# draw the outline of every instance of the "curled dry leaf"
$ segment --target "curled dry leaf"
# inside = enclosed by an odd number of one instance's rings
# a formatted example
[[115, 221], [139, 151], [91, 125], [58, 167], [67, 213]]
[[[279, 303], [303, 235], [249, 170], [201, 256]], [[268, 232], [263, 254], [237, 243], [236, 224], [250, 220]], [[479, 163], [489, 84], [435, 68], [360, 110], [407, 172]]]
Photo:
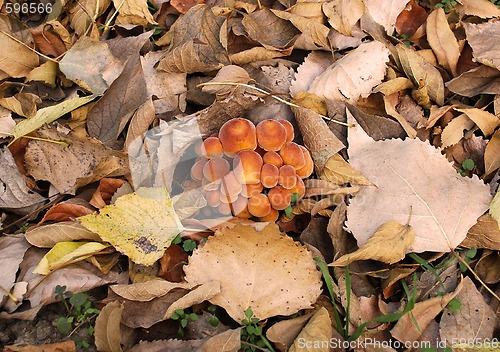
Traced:
[[29, 229], [25, 235], [26, 240], [34, 246], [41, 248], [51, 248], [56, 244], [60, 242], [64, 242], [84, 240], [95, 241], [101, 241], [101, 238], [95, 233], [86, 229], [77, 222], [71, 221], [66, 222], [62, 222], [40, 226]]
[[193, 285], [185, 283], [176, 283], [158, 279], [126, 285], [116, 285], [110, 286], [111, 290], [120, 296], [128, 300], [144, 302], [153, 300], [154, 298], [163, 296], [176, 288], [191, 289]]
[[500, 230], [497, 221], [490, 216], [489, 214], [485, 214], [479, 218], [476, 224], [469, 229], [467, 236], [460, 245], [468, 248], [481, 248], [494, 250], [499, 251], [500, 249]]
[[308, 308], [315, 302], [321, 291], [320, 273], [316, 268], [311, 254], [303, 247], [289, 237], [282, 235], [275, 224], [269, 224], [260, 233], [250, 226], [238, 225], [231, 229], [225, 228], [217, 231], [214, 236], [209, 238], [205, 246], [197, 249], [190, 258], [188, 264], [185, 268], [186, 281], [192, 284], [200, 284], [212, 281], [220, 281], [221, 293], [210, 299], [213, 304], [223, 307], [234, 320], [241, 322], [245, 317], [244, 311], [250, 307], [253, 311], [256, 318], [263, 319], [277, 315], [290, 315], [302, 309]]
[[481, 130], [486, 137], [490, 136], [500, 124], [500, 119], [493, 114], [481, 109], [475, 108], [467, 108], [461, 109], [455, 108], [455, 110], [460, 112], [468, 116]]
[[323, 3], [322, 4], [322, 8], [325, 14], [328, 18], [328, 21], [333, 28], [345, 36], [352, 36], [352, 29], [361, 17], [365, 10], [365, 6], [362, 0], [335, 0]]
[[220, 282], [216, 281], [212, 281], [203, 284], [193, 289], [188, 293], [171, 304], [165, 313], [164, 319], [169, 319], [172, 315], [177, 309], [185, 309], [190, 307], [194, 305], [202, 303], [204, 301], [209, 300], [220, 293], [221, 289]]
[[94, 210], [87, 201], [80, 198], [72, 198], [68, 200], [57, 204], [53, 206], [47, 211], [42, 219], [38, 225], [42, 224], [46, 221], [51, 220], [60, 222], [63, 221], [68, 221], [76, 219], [78, 217], [90, 214], [94, 212]]
[[446, 87], [451, 91], [457, 94], [469, 97], [472, 97], [479, 94], [495, 94], [500, 91], [500, 71], [494, 68], [484, 65], [480, 65], [480, 66], [463, 73], [461, 75], [446, 83]]
[[30, 246], [28, 242], [22, 237], [19, 238], [2, 236], [0, 239], [0, 264], [2, 268], [2, 274], [0, 277], [0, 285], [1, 289], [0, 304], [6, 295], [5, 291], [10, 292], [16, 281], [16, 274], [23, 259], [25, 253]]
[[358, 245], [362, 246], [372, 235], [380, 225], [388, 221], [406, 222], [411, 208], [412, 214], [412, 226], [415, 232], [415, 241], [409, 250], [416, 252], [432, 251], [439, 252], [449, 252], [459, 245], [466, 236], [467, 231], [488, 208], [491, 197], [488, 187], [475, 176], [468, 178], [458, 175], [454, 168], [438, 150], [427, 143], [417, 139], [373, 141], [359, 126], [349, 129], [348, 137], [350, 158], [349, 162], [378, 187], [363, 188], [349, 205], [347, 226], [358, 241]]
[[121, 352], [122, 350], [120, 342], [121, 338], [121, 331], [120, 326], [121, 318], [124, 307], [124, 305], [118, 301], [114, 301], [107, 304], [101, 311], [95, 322], [95, 345], [99, 351], [116, 352]]
[[475, 24], [464, 22], [463, 25], [465, 29], [468, 43], [472, 48], [474, 58], [485, 65], [496, 68], [496, 69], [500, 70], [500, 40], [499, 42], [500, 34], [500, 21], [493, 21], [480, 24]]
[[359, 249], [352, 253], [346, 254], [334, 261], [330, 266], [345, 266], [356, 260], [367, 260], [369, 259], [381, 261], [385, 263], [392, 264], [404, 259], [408, 250], [413, 243], [415, 238], [414, 230], [409, 224], [403, 225], [395, 221], [388, 221], [379, 226], [373, 235]]
[[83, 137], [73, 132], [67, 133], [56, 127], [51, 127], [38, 131], [38, 136], [44, 138], [65, 143], [69, 146], [41, 141], [31, 141], [26, 149], [25, 160], [28, 173], [37, 180], [48, 180], [61, 193], [74, 194], [78, 188], [98, 180], [106, 176], [120, 176], [126, 174], [128, 170], [125, 153], [108, 148], [97, 140]]
[[236, 352], [240, 350], [241, 344], [241, 329], [236, 329], [234, 330], [228, 330], [210, 338], [205, 342], [200, 347], [196, 352], [210, 352], [214, 351], [223, 352]]
[[463, 114], [458, 116], [449, 122], [443, 130], [441, 137], [443, 149], [454, 145], [458, 143], [464, 136], [464, 132], [470, 130], [474, 125], [474, 123], [467, 115]]
[[118, 189], [126, 183], [126, 181], [121, 179], [112, 178], [108, 178], [104, 177], [106, 178], [101, 179], [99, 183], [97, 190], [93, 193], [92, 198], [89, 203], [95, 207], [100, 209], [109, 204], [113, 196]]
[[136, 192], [119, 197], [114, 204], [104, 207], [98, 215], [87, 215], [78, 219], [83, 226], [99, 235], [105, 241], [109, 242], [119, 251], [125, 254], [137, 264], [150, 265], [162, 257], [165, 250], [180, 231], [181, 225], [172, 206], [168, 192], [163, 188], [139, 188]]
[[499, 168], [500, 168], [500, 130], [497, 130], [493, 135], [486, 147], [484, 155], [485, 171], [485, 175], [489, 175]]
[[272, 325], [266, 332], [266, 336], [270, 341], [274, 343], [279, 350], [283, 352], [288, 350], [293, 343], [297, 336], [303, 329], [306, 324], [310, 319], [313, 313], [309, 313], [295, 318], [284, 320]]
[[113, 0], [113, 3], [119, 14], [116, 20], [116, 24], [132, 24], [141, 25], [145, 27], [149, 24], [156, 25], [157, 23], [154, 19], [148, 7], [147, 1], [141, 0], [129, 0], [125, 1], [119, 0]]
[[331, 156], [328, 160], [324, 167], [320, 176], [322, 179], [335, 183], [333, 184], [341, 185], [347, 183], [361, 185], [374, 185], [357, 170], [351, 166], [348, 162], [345, 161], [341, 155], [337, 153], [337, 154]]
[[[332, 332], [332, 322], [326, 307], [322, 307], [316, 311], [304, 328], [299, 334], [292, 345], [290, 347], [288, 351], [291, 352], [308, 352], [310, 351], [329, 352], [331, 347], [322, 345], [318, 348], [317, 343], [321, 341], [329, 341], [333, 337]], [[313, 347], [306, 347], [311, 346]]]

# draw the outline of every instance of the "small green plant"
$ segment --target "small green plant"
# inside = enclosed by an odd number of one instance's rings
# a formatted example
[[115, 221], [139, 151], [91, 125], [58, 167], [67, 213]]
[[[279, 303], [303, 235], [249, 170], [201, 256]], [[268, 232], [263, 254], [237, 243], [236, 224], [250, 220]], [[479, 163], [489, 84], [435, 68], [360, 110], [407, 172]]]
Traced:
[[447, 304], [446, 308], [450, 311], [453, 312], [457, 312], [462, 307], [462, 303], [459, 299], [455, 298], [454, 298]]
[[29, 222], [25, 222], [19, 229], [19, 232], [22, 233], [26, 232], [26, 230], [27, 230], [29, 226]]
[[463, 161], [461, 165], [462, 167], [462, 169], [458, 169], [457, 172], [458, 173], [462, 176], [466, 176], [467, 172], [468, 172], [473, 170], [475, 165], [473, 160], [471, 159], [467, 159]]
[[[464, 260], [467, 264], [471, 264], [470, 263], [477, 253], [477, 248], [472, 248], [466, 251]], [[468, 270], [467, 266], [464, 263], [460, 262], [460, 270], [462, 273]]]
[[446, 12], [444, 13], [449, 13], [453, 7], [454, 8], [457, 4], [457, 1], [453, 0], [441, 0], [440, 3], [436, 4], [435, 7], [438, 8], [444, 8], [442, 9]]
[[[87, 293], [85, 292], [75, 294], [66, 290], [66, 286], [57, 285], [54, 290], [56, 299], [62, 302], [66, 311], [66, 316], [57, 318], [56, 327], [59, 332], [60, 333], [69, 337], [79, 328], [86, 324], [88, 324], [87, 332], [90, 337], [94, 334], [94, 329], [95, 319], [100, 312], [100, 310], [93, 307]], [[90, 347], [89, 342], [75, 337], [74, 339], [78, 348], [86, 348]]]
[[207, 309], [210, 313], [212, 313], [211, 317], [209, 319], [209, 324], [213, 327], [217, 327], [220, 323], [219, 319], [218, 318], [215, 314], [216, 308], [218, 308], [214, 305], [210, 305]]
[[172, 243], [175, 244], [181, 244], [185, 252], [190, 254], [195, 248], [196, 250], [197, 245], [195, 241], [190, 239], [183, 239], [180, 234], [173, 239]]
[[243, 351], [257, 351], [255, 350], [266, 348], [271, 351], [274, 352], [274, 350], [270, 343], [263, 334], [263, 330], [261, 325], [259, 325], [259, 319], [254, 317], [252, 309], [249, 308], [244, 311], [246, 318], [242, 320], [243, 326], [241, 330], [241, 337], [242, 345], [241, 347]]
[[170, 318], [179, 322], [179, 326], [178, 331], [179, 336], [184, 336], [184, 330], [188, 324], [189, 320], [194, 321], [198, 320], [198, 316], [194, 313], [188, 313], [183, 310], [185, 309], [178, 309], [177, 308]]

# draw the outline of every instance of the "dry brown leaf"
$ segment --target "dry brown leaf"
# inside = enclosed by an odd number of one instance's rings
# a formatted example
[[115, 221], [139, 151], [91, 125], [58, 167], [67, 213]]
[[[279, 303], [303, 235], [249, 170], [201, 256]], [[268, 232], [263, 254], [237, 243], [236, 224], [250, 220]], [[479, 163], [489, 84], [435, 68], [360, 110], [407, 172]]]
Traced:
[[362, 0], [336, 0], [322, 3], [322, 8], [328, 19], [329, 24], [336, 30], [342, 34], [348, 36], [352, 36], [352, 29], [361, 17], [365, 11], [365, 6]]
[[294, 318], [285, 320], [278, 322], [270, 327], [266, 332], [266, 336], [280, 351], [284, 352], [288, 350], [293, 343], [297, 336], [302, 330], [313, 314], [314, 313], [310, 313]]
[[147, 87], [138, 53], [129, 58], [129, 59], [120, 75], [111, 85], [106, 93], [89, 111], [87, 117], [87, 125], [90, 136], [94, 137], [102, 141], [105, 145], [110, 147], [114, 145], [119, 135], [136, 110], [147, 100]]
[[208, 82], [208, 85], [203, 86], [202, 91], [206, 93], [215, 94], [221, 96], [225, 96], [231, 93], [235, 86], [224, 84], [216, 84], [219, 83], [234, 83], [249, 84], [253, 79], [249, 75], [247, 71], [241, 67], [236, 65], [227, 65], [222, 68], [218, 71], [216, 76]]
[[386, 67], [386, 63], [389, 59], [389, 51], [385, 45], [380, 42], [375, 41], [364, 43], [335, 62], [314, 80], [308, 90], [309, 92], [330, 100], [346, 100], [353, 103], [357, 101], [359, 97], [367, 97], [375, 86], [382, 82], [385, 75]]
[[24, 254], [31, 245], [22, 237], [17, 238], [13, 237], [2, 236], [0, 239], [0, 264], [2, 268], [2, 274], [0, 277], [0, 287], [2, 288], [0, 292], [0, 304], [4, 299], [7, 293], [4, 291], [10, 292], [16, 281], [16, 275], [19, 269], [19, 266], [23, 260]]
[[497, 284], [500, 280], [500, 257], [498, 252], [493, 251], [489, 250], [485, 250], [480, 258], [476, 264], [474, 268], [475, 271], [482, 280], [487, 284]]
[[474, 127], [474, 122], [465, 114], [463, 114], [458, 116], [449, 122], [443, 130], [441, 135], [442, 147], [443, 149], [452, 146], [456, 144], [464, 137], [464, 133]]
[[373, 89], [374, 93], [380, 92], [387, 96], [400, 91], [414, 87], [412, 82], [408, 78], [404, 77], [396, 77], [396, 78], [383, 82]]
[[493, 135], [490, 140], [486, 147], [484, 155], [485, 171], [485, 175], [489, 175], [500, 167], [500, 130], [497, 130]]
[[168, 51], [165, 56], [158, 65], [158, 69], [168, 72], [183, 72], [187, 73], [212, 71], [230, 64], [227, 52], [219, 40], [220, 29], [224, 21], [224, 17], [219, 17], [214, 14], [209, 6], [201, 4], [193, 7], [183, 16], [177, 21], [173, 31], [173, 35], [172, 42]]
[[114, 352], [121, 352], [122, 350], [120, 342], [121, 338], [121, 331], [120, 326], [121, 318], [124, 306], [120, 301], [114, 301], [109, 303], [102, 309], [95, 322], [95, 345], [99, 351]]
[[10, 151], [7, 147], [0, 151], [0, 163], [2, 166], [0, 169], [0, 209], [7, 210], [23, 215], [29, 214], [33, 211], [45, 201], [45, 198], [29, 189], [26, 184], [24, 177], [20, 172]]
[[221, 292], [209, 301], [223, 307], [233, 319], [239, 322], [245, 318], [244, 311], [250, 307], [257, 318], [263, 319], [277, 315], [290, 315], [301, 309], [309, 308], [316, 300], [320, 293], [320, 274], [316, 268], [311, 254], [303, 247], [289, 237], [282, 235], [275, 224], [269, 224], [259, 233], [251, 226], [237, 225], [231, 229], [225, 228], [216, 232], [214, 236], [209, 238], [205, 246], [197, 249], [189, 259], [189, 264], [185, 267], [186, 281], [192, 284], [200, 284], [212, 281], [220, 281]]
[[74, 194], [78, 188], [107, 176], [120, 176], [126, 174], [128, 170], [125, 154], [108, 148], [98, 141], [93, 139], [79, 137], [76, 133], [69, 133], [59, 132], [56, 126], [38, 131], [38, 136], [51, 140], [62, 141], [68, 144], [69, 148], [59, 144], [36, 141], [31, 141], [26, 150], [25, 160], [28, 173], [38, 180], [46, 180], [52, 183], [60, 193]]
[[384, 100], [384, 104], [385, 108], [387, 114], [395, 119], [402, 127], [405, 131], [409, 138], [416, 138], [417, 134], [417, 132], [410, 124], [403, 115], [400, 114], [392, 104], [386, 96], [383, 97]]
[[220, 293], [221, 289], [220, 282], [216, 281], [212, 281], [203, 284], [193, 289], [188, 293], [171, 304], [165, 313], [164, 319], [169, 319], [172, 315], [177, 309], [185, 309], [190, 307], [196, 304], [200, 304], [204, 301], [209, 300]]
[[2, 71], [8, 76], [18, 78], [27, 76], [31, 70], [39, 65], [39, 60], [38, 55], [25, 46], [10, 38], [4, 33], [0, 33], [0, 46], [2, 49], [0, 52], [0, 71]]
[[376, 0], [363, 0], [367, 11], [376, 22], [384, 27], [388, 35], [392, 35], [394, 30], [395, 24], [398, 16], [404, 9], [409, 0], [391, 0], [390, 2], [386, 2], [384, 6], [380, 6], [380, 3]]
[[426, 21], [427, 39], [440, 65], [451, 72], [455, 77], [457, 74], [457, 65], [460, 54], [460, 48], [458, 42], [449, 25], [444, 11], [441, 7], [431, 12]]
[[485, 65], [481, 65], [478, 67], [463, 73], [461, 75], [446, 83], [446, 87], [451, 91], [457, 94], [469, 97], [472, 97], [479, 94], [496, 94], [500, 89], [500, 71], [494, 68]]
[[42, 219], [38, 224], [39, 225], [46, 221], [51, 220], [59, 222], [73, 220], [80, 216], [88, 215], [94, 212], [94, 210], [87, 201], [80, 198], [72, 198], [65, 201], [57, 204], [53, 206], [47, 211]]
[[466, 236], [467, 231], [488, 208], [491, 198], [488, 187], [475, 176], [471, 178], [465, 178], [459, 175], [453, 167], [439, 151], [427, 143], [416, 139], [373, 141], [359, 126], [349, 129], [348, 139], [349, 145], [350, 164], [361, 172], [378, 187], [363, 188], [349, 205], [347, 226], [358, 241], [358, 246], [362, 246], [381, 224], [390, 221], [406, 222], [411, 208], [412, 216], [411, 224], [415, 232], [415, 241], [408, 251], [421, 252], [428, 251], [447, 252], [459, 245]]
[[108, 44], [102, 41], [97, 40], [93, 40], [88, 37], [82, 37], [67, 51], [65, 55], [59, 63], [59, 68], [67, 78], [71, 80], [95, 94], [101, 94], [105, 92], [116, 78], [120, 75], [124, 67], [124, 63], [114, 56], [110, 50]]
[[111, 0], [85, 0], [75, 3], [69, 3], [68, 12], [71, 26], [80, 37], [84, 36], [92, 31], [93, 27], [94, 27], [93, 22], [100, 16], [101, 16], [111, 3]]
[[[410, 343], [418, 340], [422, 333], [436, 317], [446, 306], [461, 290], [463, 286], [463, 282], [461, 282], [455, 291], [444, 295], [431, 298], [421, 302], [416, 303], [413, 309], [400, 318], [392, 330], [390, 331], [392, 336], [400, 341]], [[415, 322], [418, 324], [418, 329]]]
[[116, 285], [110, 286], [111, 290], [120, 296], [128, 300], [133, 301], [146, 302], [165, 295], [176, 288], [190, 289], [194, 286], [186, 283], [175, 283], [162, 280], [156, 279], [139, 283], [124, 285]]
[[332, 182], [335, 184], [340, 185], [347, 183], [361, 185], [374, 185], [357, 170], [352, 167], [349, 163], [345, 161], [341, 155], [337, 153], [329, 158], [322, 171], [321, 175], [320, 175], [322, 179]]
[[499, 223], [488, 214], [485, 214], [479, 218], [476, 224], [469, 229], [467, 236], [460, 245], [468, 248], [481, 248], [495, 250], [500, 250], [500, 230], [498, 224]]
[[468, 116], [481, 130], [486, 137], [490, 136], [494, 131], [500, 124], [500, 119], [496, 116], [484, 110], [476, 108], [467, 108], [461, 109], [455, 108], [455, 110], [460, 112]]
[[459, 0], [457, 5], [457, 9], [461, 14], [468, 15], [476, 16], [484, 18], [500, 17], [500, 9], [494, 5], [491, 1], [485, 0]]
[[18, 345], [12, 345], [4, 347], [3, 352], [63, 352], [61, 351], [68, 352], [76, 352], [76, 346], [74, 340], [65, 341], [49, 344], [35, 345], [31, 345], [23, 343]]
[[101, 238], [96, 234], [86, 229], [77, 222], [71, 221], [66, 222], [62, 222], [40, 226], [29, 229], [25, 235], [27, 241], [34, 246], [41, 248], [52, 248], [57, 243], [62, 242], [83, 240], [96, 241], [96, 242], [101, 241]]
[[440, 106], [444, 104], [444, 84], [442, 76], [434, 66], [426, 62], [423, 57], [418, 54], [413, 48], [409, 48], [402, 44], [398, 44], [396, 47], [398, 58], [404, 71], [416, 86], [421, 87], [426, 87], [429, 97], [436, 102]]
[[148, 5], [146, 0], [113, 0], [113, 3], [119, 14], [116, 20], [116, 24], [131, 24], [140, 25], [146, 27], [148, 24], [153, 25], [157, 24], [149, 10]]
[[241, 344], [241, 329], [236, 329], [234, 330], [228, 330], [210, 338], [200, 346], [197, 350], [197, 352], [210, 352], [214, 351], [223, 352], [236, 352], [240, 350]]
[[356, 122], [375, 140], [394, 138], [403, 138], [406, 134], [400, 124], [392, 119], [375, 114], [365, 112], [358, 107], [348, 104], [346, 111], [348, 116], [351, 115], [355, 118]]
[[352, 253], [346, 254], [339, 258], [329, 265], [334, 266], [345, 266], [354, 261], [361, 260], [369, 260], [369, 259], [381, 261], [385, 263], [392, 264], [404, 259], [407, 252], [410, 247], [414, 242], [415, 236], [413, 229], [410, 225], [403, 225], [395, 221], [388, 221], [379, 226], [373, 235], [356, 251]]
[[290, 347], [288, 351], [291, 352], [307, 352], [311, 351], [320, 352], [329, 352], [330, 348], [328, 344], [325, 347], [323, 343], [318, 349], [317, 344], [320, 341], [329, 341], [333, 337], [332, 332], [332, 323], [328, 312], [326, 308], [322, 307], [316, 311], [304, 328], [299, 334], [292, 345]]
[[492, 21], [480, 24], [475, 24], [464, 22], [463, 25], [465, 29], [468, 43], [472, 48], [474, 57], [477, 61], [494, 68], [500, 70], [500, 54], [499, 56], [500, 48], [500, 21]]
[[130, 145], [135, 139], [143, 137], [149, 129], [155, 118], [155, 113], [156, 113], [153, 101], [151, 95], [135, 112], [132, 117], [130, 121], [129, 126], [127, 130], [127, 135], [125, 143], [124, 149], [128, 149]]
[[458, 335], [463, 340], [475, 339], [482, 341], [487, 339], [492, 340], [497, 318], [492, 308], [486, 304], [481, 294], [477, 289], [475, 285], [469, 277], [465, 277], [463, 281], [461, 291], [454, 297], [462, 303], [461, 308], [456, 311], [451, 311], [447, 310], [443, 315], [440, 322], [439, 328], [441, 339], [445, 341], [449, 344], [453, 343]]
[[18, 93], [14, 95], [15, 96], [0, 99], [0, 106], [1, 106], [21, 116], [28, 117], [32, 117], [35, 115], [37, 108], [37, 104], [39, 104], [43, 101], [36, 95], [31, 93]]
[[95, 192], [93, 193], [92, 198], [89, 203], [96, 208], [100, 209], [109, 204], [110, 204], [112, 198], [118, 189], [126, 183], [126, 181], [121, 179], [111, 178], [104, 178], [100, 180], [99, 185]]
[[401, 35], [405, 34], [410, 37], [413, 36], [420, 26], [425, 22], [428, 15], [427, 11], [414, 0], [410, 0], [407, 4], [405, 8], [398, 16], [395, 25], [395, 29], [397, 33]]

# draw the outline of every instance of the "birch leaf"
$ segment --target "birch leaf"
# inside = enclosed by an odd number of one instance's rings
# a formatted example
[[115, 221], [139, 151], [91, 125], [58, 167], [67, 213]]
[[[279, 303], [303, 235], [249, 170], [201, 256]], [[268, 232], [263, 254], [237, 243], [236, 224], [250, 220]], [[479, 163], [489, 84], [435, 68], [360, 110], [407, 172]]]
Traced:
[[[415, 233], [415, 241], [407, 251], [420, 252], [430, 251], [441, 252], [448, 252], [460, 244], [466, 236], [468, 230], [488, 208], [491, 198], [488, 186], [475, 175], [471, 178], [460, 176], [439, 150], [427, 143], [417, 139], [373, 141], [359, 126], [349, 129], [348, 136], [350, 163], [378, 187], [363, 188], [354, 198], [348, 207], [347, 226], [357, 240], [359, 248], [366, 243], [380, 225], [389, 221], [406, 222], [411, 207], [412, 211], [411, 223]], [[348, 122], [354, 122], [349, 117]]]
[[77, 218], [83, 226], [96, 233], [105, 241], [109, 242], [119, 251], [126, 255], [137, 264], [151, 265], [161, 258], [165, 250], [180, 231], [181, 226], [173, 209], [170, 198], [166, 190], [162, 188], [139, 188], [136, 192], [119, 197], [113, 205], [109, 205], [101, 209], [99, 215], [93, 214]]

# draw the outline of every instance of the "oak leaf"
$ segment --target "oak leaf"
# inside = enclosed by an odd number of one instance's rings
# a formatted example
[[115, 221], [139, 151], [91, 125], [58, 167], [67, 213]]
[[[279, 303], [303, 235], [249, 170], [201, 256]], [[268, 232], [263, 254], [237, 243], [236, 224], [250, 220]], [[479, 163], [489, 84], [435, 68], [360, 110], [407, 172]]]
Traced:
[[488, 186], [474, 176], [470, 178], [460, 176], [446, 159], [438, 150], [427, 143], [417, 139], [373, 141], [359, 126], [349, 129], [348, 139], [349, 145], [349, 163], [358, 170], [377, 186], [364, 188], [356, 195], [348, 208], [348, 217], [347, 226], [358, 241], [358, 246], [363, 246], [380, 225], [388, 221], [406, 222], [411, 207], [412, 215], [411, 223], [415, 233], [415, 241], [408, 251], [421, 252], [427, 251], [446, 252], [453, 250], [466, 237], [467, 231], [488, 208], [491, 197]]
[[403, 225], [396, 221], [388, 221], [379, 226], [375, 232], [362, 247], [352, 253], [346, 254], [334, 261], [330, 266], [345, 266], [356, 260], [369, 260], [369, 259], [381, 261], [390, 264], [400, 261], [404, 258], [408, 249], [413, 243], [415, 236], [413, 228], [409, 224]]
[[245, 317], [244, 311], [250, 307], [257, 318], [262, 319], [278, 315], [290, 315], [302, 309], [308, 308], [315, 302], [321, 291], [320, 273], [316, 268], [310, 252], [287, 236], [282, 235], [275, 224], [269, 224], [260, 233], [250, 226], [238, 225], [231, 229], [225, 228], [217, 231], [214, 236], [209, 238], [206, 244], [194, 252], [185, 268], [186, 281], [192, 284], [201, 284], [212, 281], [220, 281], [220, 293], [209, 299], [212, 303], [223, 307], [232, 318], [240, 323]]
[[131, 260], [138, 264], [151, 265], [161, 258], [165, 250], [180, 231], [181, 226], [172, 206], [170, 198], [166, 190], [162, 188], [139, 188], [136, 192], [119, 197], [114, 204], [102, 208], [97, 216], [93, 214], [78, 218], [83, 226], [96, 233], [105, 241], [110, 243], [119, 251], [129, 256]]

